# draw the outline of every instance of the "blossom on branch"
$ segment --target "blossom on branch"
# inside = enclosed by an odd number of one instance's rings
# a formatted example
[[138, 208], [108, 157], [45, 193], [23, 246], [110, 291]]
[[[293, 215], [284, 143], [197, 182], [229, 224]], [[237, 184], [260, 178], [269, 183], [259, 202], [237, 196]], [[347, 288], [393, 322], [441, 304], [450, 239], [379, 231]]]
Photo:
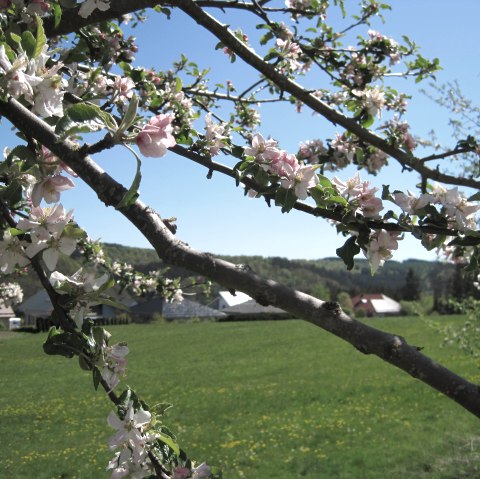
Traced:
[[30, 262], [22, 245], [17, 236], [12, 235], [9, 230], [4, 230], [3, 237], [0, 243], [0, 256], [1, 260], [0, 271], [5, 274], [9, 274], [13, 272], [16, 266], [21, 267], [27, 266]]
[[395, 232], [388, 232], [384, 230], [380, 230], [372, 235], [369, 242], [366, 246], [365, 255], [369, 261], [372, 274], [376, 272], [379, 267], [383, 265], [385, 261], [392, 258], [392, 251], [398, 249], [398, 244], [399, 234]]
[[212, 121], [212, 114], [210, 111], [205, 118], [206, 128], [205, 139], [206, 143], [206, 147], [212, 156], [218, 155], [219, 151], [227, 146], [229, 137], [225, 135], [226, 128], [224, 124], [217, 124]]
[[15, 304], [21, 303], [23, 300], [23, 291], [18, 283], [4, 283], [0, 285], [0, 304], [6, 307]]
[[31, 199], [34, 206], [39, 206], [43, 198], [48, 203], [54, 203], [59, 201], [61, 192], [65, 191], [74, 187], [75, 186], [74, 182], [70, 179], [61, 175], [54, 175], [56, 176], [49, 177], [35, 184], [32, 191]]
[[161, 157], [165, 155], [168, 149], [176, 145], [176, 141], [172, 134], [172, 126], [171, 124], [174, 118], [172, 114], [160, 114], [158, 116], [151, 118], [148, 124], [143, 127], [141, 131], [137, 136], [136, 141], [142, 155], [149, 157]]
[[120, 381], [120, 377], [125, 374], [126, 364], [125, 356], [128, 354], [129, 350], [126, 344], [120, 343], [122, 344], [116, 344], [112, 346], [105, 346], [102, 350], [103, 354], [99, 364], [101, 368], [101, 374], [111, 391], [117, 386]]
[[107, 11], [110, 7], [110, 0], [85, 0], [81, 5], [78, 13], [81, 17], [86, 18], [90, 16], [95, 9], [102, 11]]

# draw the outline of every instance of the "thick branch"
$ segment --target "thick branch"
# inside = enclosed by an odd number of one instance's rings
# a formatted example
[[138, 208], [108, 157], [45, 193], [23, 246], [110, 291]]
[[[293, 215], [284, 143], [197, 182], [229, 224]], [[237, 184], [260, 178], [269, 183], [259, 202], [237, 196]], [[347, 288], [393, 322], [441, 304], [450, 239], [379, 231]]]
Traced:
[[[373, 354], [405, 371], [449, 397], [476, 416], [480, 417], [480, 392], [478, 386], [455, 374], [424, 355], [414, 346], [408, 345], [403, 338], [373, 328], [350, 318], [344, 314], [336, 303], [325, 302], [257, 275], [247, 268], [238, 266], [197, 251], [182, 242], [171, 233], [158, 214], [138, 199], [133, 205], [121, 209], [121, 213], [141, 232], [154, 248], [159, 256], [167, 263], [184, 267], [198, 274], [204, 275], [230, 289], [243, 291], [253, 297], [261, 304], [272, 304], [345, 340], [363, 353]], [[117, 205], [125, 193], [125, 188], [120, 185], [71, 142], [59, 140], [51, 127], [37, 118], [17, 101], [11, 99], [6, 103], [0, 101], [0, 114], [6, 117], [18, 128], [25, 131], [43, 144], [70, 166], [97, 194], [106, 205]]]

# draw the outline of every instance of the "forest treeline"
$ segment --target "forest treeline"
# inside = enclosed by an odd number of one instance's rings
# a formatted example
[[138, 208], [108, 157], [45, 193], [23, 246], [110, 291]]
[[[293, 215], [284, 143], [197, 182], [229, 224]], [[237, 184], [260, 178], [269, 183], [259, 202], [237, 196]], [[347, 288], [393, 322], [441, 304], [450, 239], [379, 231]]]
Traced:
[[[459, 265], [448, 263], [417, 260], [409, 260], [401, 262], [389, 261], [375, 275], [371, 275], [370, 268], [367, 260], [357, 259], [353, 270], [348, 271], [340, 258], [329, 258], [314, 260], [290, 259], [279, 257], [239, 256], [222, 256], [225, 260], [245, 266], [261, 276], [269, 277], [277, 281], [322, 299], [338, 300], [340, 293], [346, 293], [351, 296], [368, 293], [382, 293], [399, 301], [416, 301], [425, 296], [431, 298], [435, 309], [439, 311], [452, 300], [458, 301], [472, 296], [478, 298], [478, 292], [473, 285], [474, 278]], [[104, 244], [105, 253], [112, 259], [132, 264], [138, 271], [146, 272], [167, 267], [159, 260], [153, 249], [130, 247], [117, 244]], [[41, 288], [40, 284], [33, 274], [26, 274], [15, 278], [24, 289], [24, 297], [27, 298]], [[62, 258], [62, 268], [72, 273], [81, 265], [81, 255], [74, 255], [69, 258]], [[171, 277], [180, 276], [186, 278], [191, 275], [188, 271], [177, 268], [170, 268], [167, 273]], [[215, 296], [218, 291], [223, 288], [213, 283], [211, 296]], [[197, 300], [207, 303], [212, 299], [199, 294]]]

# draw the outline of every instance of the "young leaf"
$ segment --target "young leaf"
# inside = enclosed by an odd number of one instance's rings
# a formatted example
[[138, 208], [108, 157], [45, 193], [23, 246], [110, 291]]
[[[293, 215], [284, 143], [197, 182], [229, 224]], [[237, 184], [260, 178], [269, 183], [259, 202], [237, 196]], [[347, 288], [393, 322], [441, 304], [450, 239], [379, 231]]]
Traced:
[[35, 47], [34, 51], [33, 58], [37, 58], [42, 52], [47, 40], [44, 30], [43, 26], [43, 22], [39, 16], [36, 16], [37, 30]]
[[130, 187], [121, 200], [116, 206], [117, 210], [128, 206], [134, 203], [138, 196], [139, 196], [138, 191], [140, 185], [141, 179], [141, 161], [138, 155], [131, 149], [127, 147], [134, 155], [137, 161], [137, 167], [136, 174], [132, 183]]
[[348, 270], [351, 270], [354, 266], [354, 258], [360, 251], [360, 247], [356, 242], [356, 238], [352, 235], [345, 243], [342, 247], [336, 249], [336, 253], [344, 262]]

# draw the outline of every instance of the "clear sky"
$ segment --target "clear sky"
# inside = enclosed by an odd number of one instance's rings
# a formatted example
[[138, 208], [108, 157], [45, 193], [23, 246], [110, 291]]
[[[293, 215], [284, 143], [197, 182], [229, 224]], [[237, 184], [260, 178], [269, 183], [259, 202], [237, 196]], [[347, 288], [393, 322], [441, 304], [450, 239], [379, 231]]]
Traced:
[[[235, 188], [233, 181], [216, 173], [211, 180], [206, 179], [207, 170], [171, 153], [161, 159], [145, 158], [143, 162], [143, 179], [140, 189], [141, 199], [165, 217], [177, 217], [178, 237], [196, 248], [218, 254], [241, 254], [311, 259], [335, 256], [335, 249], [345, 241], [336, 235], [335, 229], [323, 220], [295, 212], [284, 215], [276, 208], [268, 208], [264, 201], [245, 198], [242, 188]], [[387, 12], [385, 25], [379, 23], [373, 27], [386, 35], [400, 39], [404, 33], [421, 45], [424, 57], [439, 57], [444, 70], [437, 74], [438, 84], [457, 79], [466, 94], [476, 101], [479, 80], [480, 4], [479, 0], [392, 0], [393, 11]], [[146, 67], [159, 66], [167, 67], [182, 52], [203, 67], [212, 67], [215, 78], [222, 81], [231, 80], [238, 86], [247, 81], [247, 73], [240, 60], [232, 66], [221, 52], [212, 50], [217, 41], [182, 14], [175, 14], [171, 22], [157, 14], [135, 31], [140, 47], [136, 62]], [[95, 239], [132, 246], [149, 247], [147, 241], [117, 212], [100, 204], [93, 193], [77, 179], [77, 188], [63, 194], [62, 201], [66, 208], [74, 208], [76, 221]], [[262, 111], [263, 125], [258, 129], [266, 136], [271, 135], [278, 139], [282, 148], [296, 153], [300, 141], [315, 138], [330, 138], [333, 130], [321, 119], [308, 113], [298, 116], [292, 108], [284, 106], [270, 111]], [[407, 118], [415, 134], [424, 135], [434, 127], [443, 143], [450, 144], [447, 113], [420, 94], [406, 80], [398, 79], [398, 89], [414, 95], [409, 105]], [[95, 158], [113, 176], [127, 185], [134, 178], [135, 160], [126, 149], [119, 147]], [[389, 182], [396, 189], [413, 189], [417, 180], [415, 176], [405, 177], [393, 164], [386, 173], [369, 179], [376, 187]], [[435, 259], [435, 253], [427, 252], [414, 240], [407, 239], [401, 242], [393, 259], [402, 260], [410, 258]], [[12, 135], [4, 128], [0, 131], [2, 146], [14, 146]], [[231, 28], [246, 27], [240, 15], [237, 24], [231, 23]], [[350, 177], [354, 170], [347, 170], [336, 175], [345, 178]], [[218, 161], [233, 164], [227, 158], [217, 157]], [[366, 28], [357, 31], [365, 35]], [[348, 0], [346, 5], [358, 3]]]

